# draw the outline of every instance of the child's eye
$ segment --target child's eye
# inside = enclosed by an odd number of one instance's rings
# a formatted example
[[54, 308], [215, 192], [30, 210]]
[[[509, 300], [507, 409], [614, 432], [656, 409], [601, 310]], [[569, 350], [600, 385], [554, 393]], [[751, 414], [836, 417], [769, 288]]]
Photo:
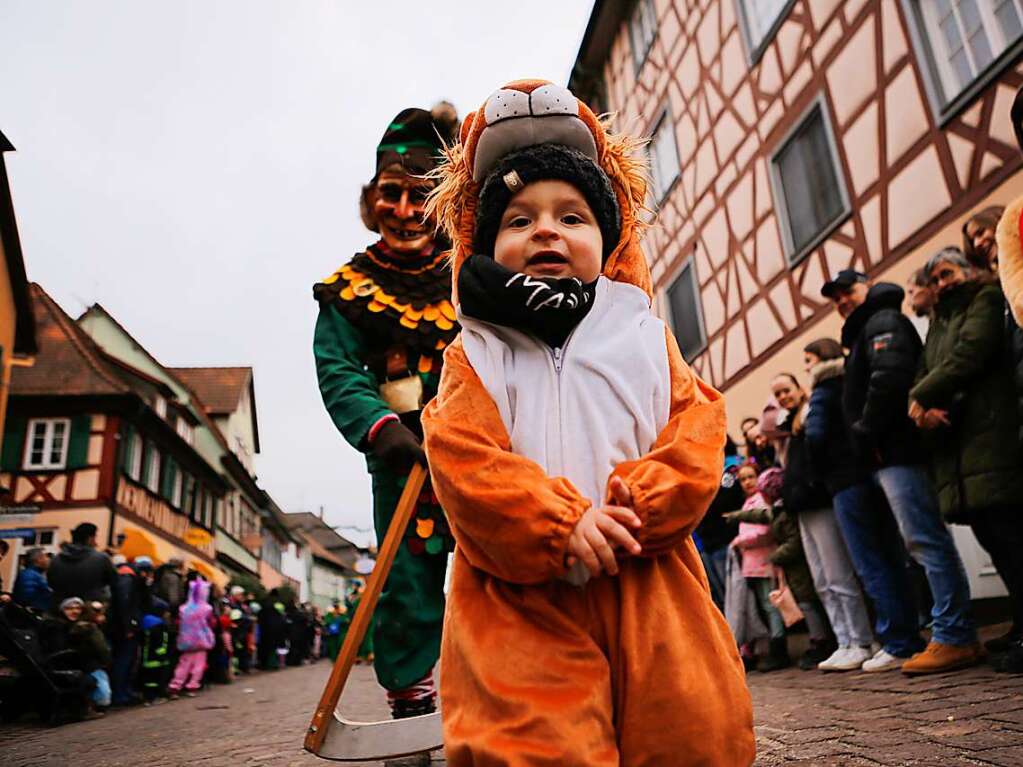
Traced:
[[578, 224], [584, 223], [583, 218], [577, 214], [571, 213], [562, 217], [562, 221], [567, 224], [573, 225]]
[[529, 219], [524, 216], [515, 216], [507, 222], [507, 227], [512, 228], [521, 228], [529, 224]]
[[378, 193], [386, 202], [397, 203], [401, 198], [403, 189], [400, 185], [394, 184], [384, 184], [378, 186]]

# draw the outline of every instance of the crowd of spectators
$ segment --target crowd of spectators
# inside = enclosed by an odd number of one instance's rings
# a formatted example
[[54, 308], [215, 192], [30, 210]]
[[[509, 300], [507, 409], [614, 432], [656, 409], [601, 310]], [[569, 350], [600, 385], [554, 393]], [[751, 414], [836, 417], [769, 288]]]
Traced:
[[137, 556], [132, 560], [96, 549], [96, 526], [84, 522], [72, 531], [72, 538], [52, 559], [41, 547], [28, 550], [11, 592], [0, 593], [0, 609], [11, 603], [16, 609], [28, 611], [38, 619], [40, 648], [47, 658], [61, 653], [74, 659], [72, 667], [92, 677], [90, 717], [102, 716], [109, 706], [153, 705], [182, 696], [194, 696], [211, 683], [229, 684], [239, 675], [279, 669], [336, 656], [348, 625], [348, 616], [355, 605], [338, 602], [325, 617], [311, 604], [299, 604], [290, 588], [274, 589], [260, 596], [241, 585], [230, 585], [226, 593], [195, 570], [188, 570], [175, 558], [157, 567], [149, 556]]
[[[872, 281], [855, 270], [843, 270], [821, 289], [844, 321], [840, 338], [820, 338], [804, 347], [804, 376], [778, 371], [761, 413], [742, 420], [742, 446], [729, 441], [721, 489], [696, 534], [715, 601], [726, 614], [748, 669], [771, 671], [790, 665], [786, 627], [805, 620], [811, 646], [798, 662], [804, 670], [930, 673], [964, 668], [989, 658], [997, 670], [1023, 674], [1023, 530], [1017, 516], [1023, 508], [1023, 331], [1014, 320], [998, 281], [998, 250], [995, 233], [1003, 209], [987, 207], [964, 224], [962, 247], [944, 247], [913, 273], [906, 286]], [[980, 645], [972, 616], [969, 581], [948, 525], [967, 525], [988, 555], [1008, 591], [1012, 622], [1009, 632]]]

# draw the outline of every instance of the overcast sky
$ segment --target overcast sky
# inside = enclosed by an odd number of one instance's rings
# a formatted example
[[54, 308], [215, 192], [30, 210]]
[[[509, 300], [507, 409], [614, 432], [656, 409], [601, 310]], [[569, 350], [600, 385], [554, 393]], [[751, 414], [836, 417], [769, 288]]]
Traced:
[[316, 313], [310, 286], [374, 239], [357, 218], [357, 190], [373, 174], [374, 148], [388, 121], [403, 108], [451, 100], [463, 116], [505, 81], [530, 76], [566, 83], [593, 0], [532, 0], [432, 3], [377, 0], [219, 0], [113, 1], [0, 0], [0, 128], [18, 150], [6, 156], [28, 273], [74, 317], [94, 301], [102, 304], [156, 357], [168, 366], [253, 365], [262, 451], [256, 462], [260, 482], [286, 511], [315, 510], [322, 504], [331, 524], [371, 526], [370, 492], [363, 457], [346, 445], [329, 420], [316, 387], [310, 340]]

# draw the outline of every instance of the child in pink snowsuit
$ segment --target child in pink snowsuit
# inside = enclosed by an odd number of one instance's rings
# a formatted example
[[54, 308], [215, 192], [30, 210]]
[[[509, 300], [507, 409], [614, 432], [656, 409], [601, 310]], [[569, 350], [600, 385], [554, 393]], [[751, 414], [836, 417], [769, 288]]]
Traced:
[[[759, 670], [765, 671], [780, 669], [790, 664], [787, 653], [784, 622], [779, 612], [770, 602], [769, 593], [775, 588], [774, 567], [769, 559], [776, 546], [769, 525], [740, 521], [737, 536], [730, 545], [740, 551], [742, 562], [742, 574], [756, 598], [760, 611], [766, 619], [770, 635], [770, 648], [768, 657]], [[768, 469], [759, 477], [755, 466], [749, 462], [739, 468], [738, 479], [746, 497], [742, 510], [768, 508], [772, 506], [758, 488], [758, 481], [780, 482], [781, 471], [777, 469]]]
[[211, 627], [212, 619], [212, 607], [208, 601], [210, 589], [210, 583], [198, 577], [191, 583], [187, 602], [179, 608], [179, 629], [177, 641], [177, 647], [181, 654], [175, 670], [174, 676], [168, 687], [171, 696], [176, 697], [183, 687], [190, 693], [199, 689], [207, 663], [207, 652], [214, 647], [214, 635]]

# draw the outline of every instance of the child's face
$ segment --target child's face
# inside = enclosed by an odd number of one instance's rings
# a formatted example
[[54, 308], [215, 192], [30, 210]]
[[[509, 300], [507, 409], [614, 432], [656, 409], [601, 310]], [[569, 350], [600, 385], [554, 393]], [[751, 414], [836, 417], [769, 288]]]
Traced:
[[738, 473], [738, 478], [742, 489], [747, 497], [753, 495], [757, 489], [757, 475], [755, 470], [751, 467], [741, 467]]
[[514, 272], [521, 272], [534, 277], [575, 277], [585, 283], [592, 282], [600, 275], [602, 263], [602, 238], [596, 219], [583, 195], [571, 184], [558, 180], [545, 180], [530, 184], [512, 198], [502, 217], [495, 245], [494, 258], [498, 263]]
[[78, 621], [82, 613], [82, 607], [79, 605], [71, 605], [63, 609], [63, 613], [67, 619], [72, 622]]

